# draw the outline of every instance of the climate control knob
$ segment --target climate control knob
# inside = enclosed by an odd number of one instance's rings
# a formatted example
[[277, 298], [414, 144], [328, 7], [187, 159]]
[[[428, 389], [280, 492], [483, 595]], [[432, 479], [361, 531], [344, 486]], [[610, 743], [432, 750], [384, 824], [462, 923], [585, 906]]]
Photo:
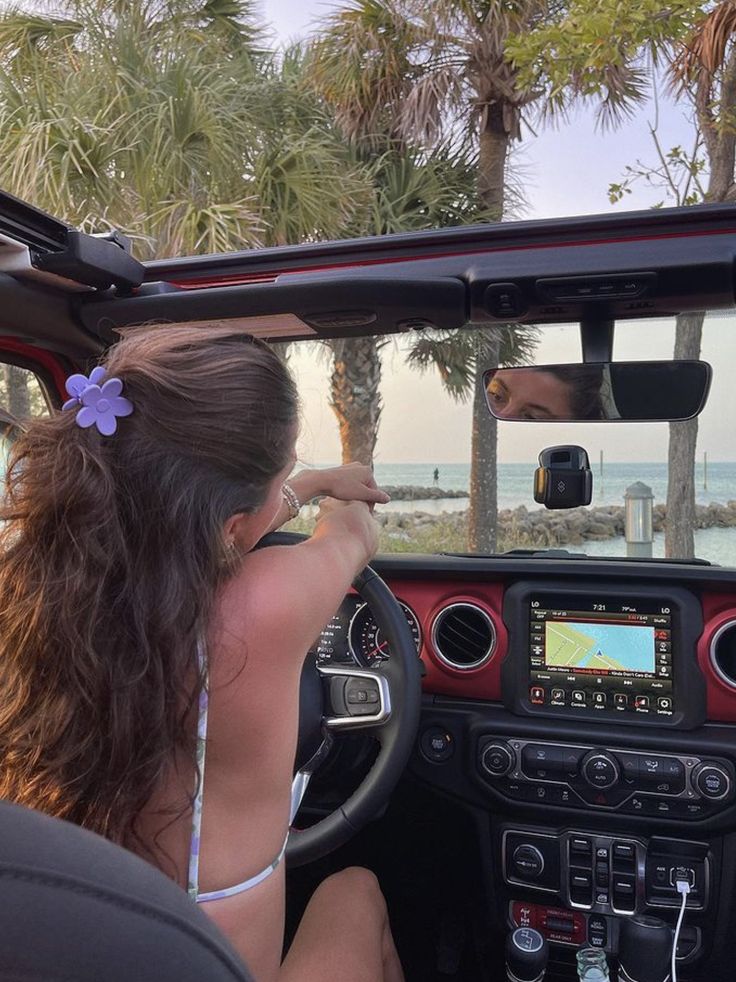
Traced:
[[500, 778], [504, 777], [512, 770], [515, 760], [514, 754], [508, 745], [502, 742], [494, 742], [486, 746], [483, 751], [481, 759], [482, 766], [489, 775], [495, 778]]
[[729, 776], [723, 768], [714, 764], [705, 762], [698, 765], [693, 771], [692, 780], [697, 790], [702, 796], [712, 800], [719, 800], [727, 797], [731, 790], [731, 782]]
[[583, 758], [581, 773], [585, 781], [592, 787], [598, 790], [607, 790], [615, 786], [620, 778], [620, 767], [618, 761], [612, 754], [599, 751], [592, 751]]

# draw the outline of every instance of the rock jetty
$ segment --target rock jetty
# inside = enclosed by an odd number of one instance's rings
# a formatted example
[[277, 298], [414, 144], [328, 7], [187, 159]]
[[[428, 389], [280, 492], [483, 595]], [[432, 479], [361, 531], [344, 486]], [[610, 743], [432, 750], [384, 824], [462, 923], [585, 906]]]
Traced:
[[445, 490], [435, 486], [427, 487], [402, 485], [398, 486], [381, 485], [382, 489], [388, 493], [394, 501], [457, 499], [469, 497], [468, 491], [459, 490]]
[[[541, 509], [528, 510], [525, 506], [499, 511], [499, 540], [507, 547], [550, 547], [582, 544], [587, 541], [601, 541], [624, 536], [624, 510], [622, 506], [611, 505], [556, 511]], [[379, 512], [376, 517], [389, 536], [409, 539], [413, 534], [429, 528], [440, 520], [447, 533], [463, 534], [467, 523], [467, 511], [445, 512], [438, 515], [421, 511], [407, 512]], [[723, 504], [714, 503], [696, 508], [696, 528], [736, 527], [736, 500]], [[654, 532], [663, 532], [666, 516], [665, 505], [655, 505], [653, 518]]]

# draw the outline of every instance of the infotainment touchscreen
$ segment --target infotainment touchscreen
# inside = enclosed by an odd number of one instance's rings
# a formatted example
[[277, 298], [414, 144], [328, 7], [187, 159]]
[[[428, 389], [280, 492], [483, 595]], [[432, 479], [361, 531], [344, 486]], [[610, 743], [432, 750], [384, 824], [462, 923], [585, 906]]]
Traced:
[[534, 705], [653, 715], [672, 716], [675, 710], [673, 688], [673, 640], [672, 610], [668, 604], [645, 601], [587, 597], [543, 596], [531, 596], [529, 603], [530, 702]]

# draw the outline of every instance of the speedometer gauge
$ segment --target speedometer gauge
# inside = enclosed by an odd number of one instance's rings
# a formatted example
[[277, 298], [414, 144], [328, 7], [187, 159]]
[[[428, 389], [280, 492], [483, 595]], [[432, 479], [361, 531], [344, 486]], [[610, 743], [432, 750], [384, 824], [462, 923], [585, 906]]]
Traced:
[[[388, 642], [383, 636], [368, 605], [364, 603], [356, 611], [350, 623], [348, 640], [350, 649], [356, 662], [365, 667], [374, 667], [390, 655]], [[419, 654], [422, 642], [421, 629], [417, 618], [413, 611], [404, 603], [399, 600], [399, 605], [404, 613], [413, 637], [417, 652]]]

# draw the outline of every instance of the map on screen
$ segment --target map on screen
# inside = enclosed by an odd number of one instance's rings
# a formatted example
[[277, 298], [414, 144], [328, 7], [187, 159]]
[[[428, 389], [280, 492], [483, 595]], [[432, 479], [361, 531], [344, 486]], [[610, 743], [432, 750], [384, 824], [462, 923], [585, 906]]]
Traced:
[[654, 627], [648, 626], [546, 621], [545, 660], [547, 666], [571, 669], [591, 669], [600, 672], [618, 671], [655, 674], [655, 646]]

